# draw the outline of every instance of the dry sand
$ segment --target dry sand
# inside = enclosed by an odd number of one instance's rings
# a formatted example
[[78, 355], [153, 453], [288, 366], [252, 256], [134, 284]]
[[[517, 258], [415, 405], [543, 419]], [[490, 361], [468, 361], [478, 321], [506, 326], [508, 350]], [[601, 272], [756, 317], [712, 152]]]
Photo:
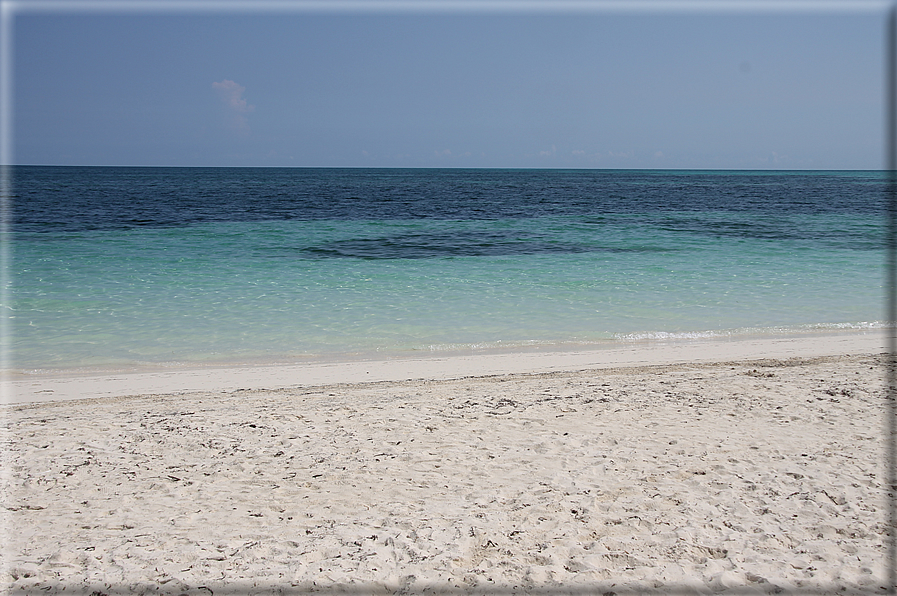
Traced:
[[[567, 363], [572, 370], [447, 378], [320, 384], [283, 383], [284, 388], [222, 389], [210, 375], [209, 390], [137, 395], [15, 404], [4, 406], [5, 585], [13, 593], [183, 594], [342, 592], [619, 593], [771, 593], [794, 589], [827, 593], [880, 592], [885, 578], [884, 373], [880, 337], [851, 343], [849, 356], [837, 341], [816, 350], [833, 353], [756, 359], [779, 352], [770, 344], [753, 358], [728, 359], [724, 348], [684, 361], [672, 356], [637, 365]], [[34, 395], [61, 384], [31, 379]]]

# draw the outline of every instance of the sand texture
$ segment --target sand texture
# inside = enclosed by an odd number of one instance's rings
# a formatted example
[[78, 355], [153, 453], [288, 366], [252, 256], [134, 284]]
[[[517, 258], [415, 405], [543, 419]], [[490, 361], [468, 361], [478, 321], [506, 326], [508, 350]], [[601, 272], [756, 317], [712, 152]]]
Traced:
[[623, 593], [772, 593], [793, 589], [840, 593], [879, 591], [883, 585], [886, 525], [884, 478], [884, 367], [880, 355], [853, 355], [619, 368], [422, 381], [397, 381], [75, 400], [4, 406], [5, 584], [13, 593], [185, 594], [338, 592]]

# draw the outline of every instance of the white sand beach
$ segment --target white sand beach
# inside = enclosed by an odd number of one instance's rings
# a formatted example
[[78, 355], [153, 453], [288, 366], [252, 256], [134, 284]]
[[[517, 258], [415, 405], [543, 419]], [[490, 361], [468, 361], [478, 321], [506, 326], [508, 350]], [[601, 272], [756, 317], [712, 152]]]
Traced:
[[586, 353], [493, 355], [302, 366], [17, 379], [7, 383], [4, 411], [5, 587], [13, 593], [117, 594], [328, 593], [627, 593], [774, 593], [789, 589], [841, 594], [880, 592], [885, 579], [884, 398], [883, 336], [856, 335], [644, 346]]

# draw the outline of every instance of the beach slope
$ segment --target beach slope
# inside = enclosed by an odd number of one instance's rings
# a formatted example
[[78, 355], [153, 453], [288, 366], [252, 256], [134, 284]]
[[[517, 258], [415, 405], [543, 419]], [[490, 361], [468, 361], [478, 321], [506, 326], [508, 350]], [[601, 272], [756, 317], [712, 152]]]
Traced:
[[884, 360], [878, 353], [637, 365], [425, 380], [397, 380], [81, 399], [5, 406], [4, 452], [5, 543], [3, 583], [14, 593], [262, 593], [354, 590], [361, 593], [597, 591], [773, 592], [791, 589], [878, 591], [883, 584], [886, 529], [883, 442]]

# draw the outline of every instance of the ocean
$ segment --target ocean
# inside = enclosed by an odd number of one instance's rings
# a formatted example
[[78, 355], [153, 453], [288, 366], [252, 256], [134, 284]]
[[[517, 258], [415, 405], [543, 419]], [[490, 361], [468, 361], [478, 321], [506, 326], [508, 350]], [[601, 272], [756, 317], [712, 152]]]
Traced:
[[8, 241], [11, 368], [19, 372], [118, 370], [222, 364], [292, 363], [316, 360], [520, 350], [578, 349], [632, 342], [787, 335], [881, 328], [885, 310], [885, 173], [876, 171], [730, 171], [63, 167], [14, 166]]

